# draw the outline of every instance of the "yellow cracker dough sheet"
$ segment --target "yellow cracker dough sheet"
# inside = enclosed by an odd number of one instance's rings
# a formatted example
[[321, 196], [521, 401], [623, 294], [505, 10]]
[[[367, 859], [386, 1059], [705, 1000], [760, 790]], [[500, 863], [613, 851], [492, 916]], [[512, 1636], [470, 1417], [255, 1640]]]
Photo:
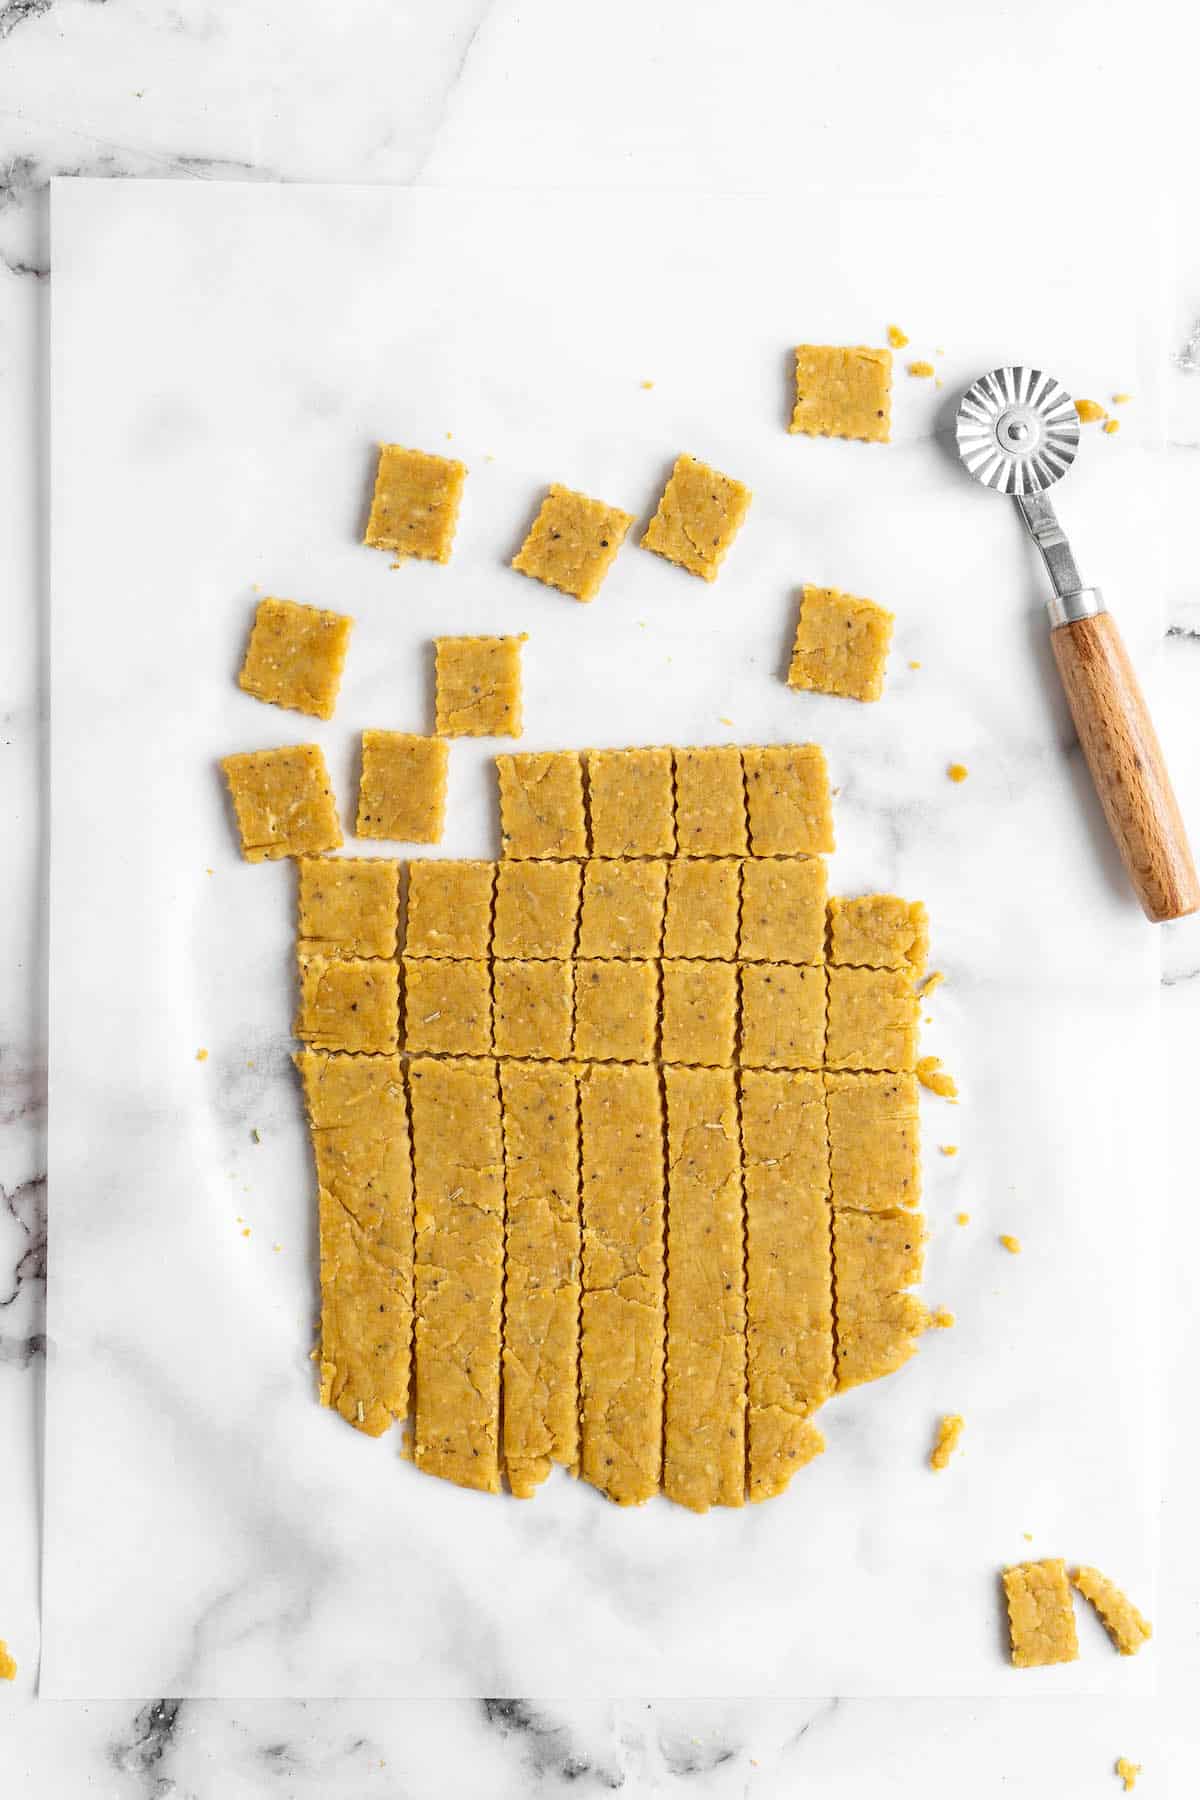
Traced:
[[749, 1490], [753, 1502], [771, 1498], [785, 1491], [794, 1473], [823, 1449], [823, 1440], [810, 1419], [834, 1389], [832, 1242], [828, 1145], [821, 1075], [744, 1070], [741, 1075], [741, 1121], [744, 1163], [746, 1226]]
[[921, 1279], [925, 1230], [921, 1216], [906, 1212], [868, 1213], [838, 1209], [834, 1192], [834, 1269], [837, 1379], [840, 1390], [880, 1378], [898, 1369], [915, 1353], [918, 1338], [929, 1323], [926, 1307], [908, 1290]]
[[787, 682], [794, 689], [820, 692], [864, 702], [878, 701], [882, 696], [888, 654], [895, 616], [874, 602], [845, 594], [836, 589], [805, 586]]
[[889, 440], [892, 355], [884, 348], [829, 346], [804, 344], [795, 348], [796, 399], [790, 427], [791, 432], [882, 442]]
[[432, 843], [440, 841], [444, 825], [448, 746], [443, 739], [390, 731], [369, 729], [362, 732], [362, 764], [356, 828], [359, 837], [388, 839], [399, 842]]
[[1012, 1662], [1016, 1667], [1025, 1668], [1072, 1662], [1079, 1658], [1074, 1615], [1065, 1565], [1061, 1559], [1046, 1559], [1012, 1566], [1003, 1572], [1003, 1580], [1009, 1616]]
[[584, 863], [578, 954], [590, 958], [654, 958], [660, 953], [664, 918], [667, 863], [661, 860], [608, 860], [593, 858]]
[[746, 784], [751, 853], [756, 857], [830, 854], [835, 847], [828, 769], [824, 752], [817, 744], [793, 746], [748, 747], [742, 753]]
[[588, 794], [593, 854], [599, 857], [673, 856], [675, 849], [673, 758], [670, 748], [647, 748], [588, 752], [587, 760]]
[[594, 1064], [582, 1070], [579, 1082], [582, 1168], [583, 1276], [580, 1401], [582, 1476], [620, 1505], [640, 1504], [660, 1488], [663, 1438], [665, 1161], [659, 1072], [651, 1067]]
[[461, 462], [392, 444], [382, 443], [372, 504], [364, 542], [369, 546], [389, 551], [399, 558], [412, 556], [444, 563], [449, 561], [467, 469]]
[[298, 858], [298, 937], [307, 948], [320, 949], [327, 954], [364, 958], [390, 958], [396, 955], [398, 926], [399, 865], [390, 859], [326, 858]]
[[823, 965], [809, 966], [747, 963], [740, 964], [741, 1004], [741, 1061], [744, 1066], [820, 1070], [824, 1060], [826, 1005], [826, 972]]
[[715, 580], [720, 566], [746, 516], [753, 495], [746, 486], [685, 453], [678, 458], [641, 545], [710, 582]]
[[[830, 956], [832, 963], [883, 968], [906, 969], [919, 976], [925, 968], [929, 944], [928, 917], [924, 903], [886, 894], [872, 894], [850, 898], [834, 897], [829, 901]], [[923, 989], [923, 994], [931, 990], [932, 976]]]
[[559, 485], [552, 485], [516, 558], [511, 567], [585, 603], [595, 597], [633, 521], [632, 515]]
[[574, 955], [578, 926], [581, 883], [580, 865], [576, 862], [504, 861], [497, 868], [492, 945], [492, 953], [497, 957], [517, 959], [563, 959]]
[[259, 603], [239, 679], [242, 690], [263, 701], [324, 719], [332, 719], [353, 624], [352, 618], [286, 600], [267, 597]]
[[920, 1203], [919, 1108], [917, 1083], [910, 1073], [826, 1073], [833, 1199], [839, 1208], [865, 1212], [883, 1212], [916, 1208]]
[[742, 865], [739, 957], [743, 960], [788, 963], [816, 964], [825, 960], [827, 873], [824, 861], [818, 857], [748, 858]]
[[694, 1511], [705, 1512], [713, 1505], [742, 1506], [745, 1488], [746, 1322], [741, 1164], [735, 1076], [732, 1070], [668, 1067], [664, 1072], [669, 1152], [667, 1231], [667, 1356], [663, 1487], [669, 1497]]
[[398, 1048], [399, 1010], [398, 972], [394, 960], [339, 957], [301, 950], [298, 956], [300, 999], [294, 1034], [313, 1049], [330, 1051], [390, 1053]]
[[649, 1062], [655, 1055], [658, 1027], [658, 964], [651, 961], [579, 960], [576, 965], [575, 1012], [575, 1055], [581, 1059]]
[[410, 1053], [462, 1055], [484, 1055], [492, 1049], [492, 1029], [490, 964], [484, 960], [455, 960], [436, 958], [408, 958], [403, 958], [404, 976], [405, 1049]]
[[249, 863], [340, 848], [343, 840], [328, 772], [321, 749], [313, 744], [230, 755], [220, 765], [228, 785], [238, 825], [242, 854]]
[[929, 1467], [935, 1471], [943, 1471], [948, 1467], [950, 1459], [959, 1442], [964, 1426], [964, 1420], [962, 1415], [944, 1415], [939, 1423], [936, 1440], [929, 1457]]
[[676, 859], [669, 862], [663, 953], [666, 957], [699, 958], [732, 961], [737, 953], [740, 880], [740, 865], [736, 859]]
[[294, 1058], [302, 1079], [318, 1182], [321, 1309], [319, 1361], [321, 1401], [366, 1434], [377, 1437], [408, 1412], [413, 1314], [413, 1205], [408, 1113], [399, 1057], [302, 1052]]
[[910, 972], [899, 970], [833, 966], [829, 970], [826, 1064], [831, 1070], [911, 1071], [915, 1068], [918, 1021], [918, 1005]]
[[487, 861], [422, 859], [409, 864], [406, 929], [404, 947], [405, 955], [458, 958], [485, 958], [490, 950], [493, 890], [497, 865]]
[[729, 1066], [733, 1062], [737, 1021], [737, 971], [734, 964], [714, 961], [665, 959], [662, 964], [661, 1057], [664, 1062], [691, 1065]]
[[1073, 1573], [1071, 1578], [1075, 1587], [1093, 1606], [1099, 1615], [1114, 1645], [1121, 1655], [1134, 1655], [1152, 1635], [1152, 1626], [1118, 1587], [1093, 1566], [1081, 1565]]
[[417, 1467], [462, 1486], [494, 1492], [499, 1490], [501, 1328], [505, 1222], [503, 1139], [496, 1065], [490, 1061], [417, 1059], [409, 1065], [415, 1181], [415, 1353], [416, 1399], [413, 1453]]
[[569, 1059], [572, 1050], [573, 1020], [574, 963], [566, 961], [496, 961], [492, 965], [495, 1052], [502, 1057]]
[[676, 793], [676, 825], [679, 856], [683, 857], [744, 856], [749, 848], [745, 787], [741, 754], [734, 746], [677, 749], [674, 753]]
[[584, 806], [581, 759], [574, 751], [498, 755], [496, 759], [499, 781], [503, 856], [514, 858], [577, 858], [587, 855], [587, 832]]
[[435, 640], [435, 708], [437, 733], [444, 736], [521, 736], [522, 728], [521, 646], [527, 641], [527, 634], [503, 637], [440, 637]]
[[575, 1471], [579, 1463], [578, 1382], [581, 1287], [581, 1232], [576, 1077], [570, 1069], [543, 1063], [500, 1063], [505, 1153], [507, 1222], [506, 1232], [503, 1373], [503, 1441], [505, 1465], [511, 1491], [519, 1498], [531, 1497], [556, 1462]]

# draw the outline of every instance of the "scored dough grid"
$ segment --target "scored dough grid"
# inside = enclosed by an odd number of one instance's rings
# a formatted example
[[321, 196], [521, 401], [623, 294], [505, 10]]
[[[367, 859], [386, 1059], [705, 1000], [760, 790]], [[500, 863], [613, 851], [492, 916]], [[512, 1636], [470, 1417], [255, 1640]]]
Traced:
[[[830, 1394], [895, 1370], [913, 1354], [930, 1315], [913, 1292], [922, 1268], [914, 995], [928, 940], [923, 907], [891, 896], [828, 900], [822, 862], [811, 856], [662, 857], [662, 803], [646, 808], [658, 856], [526, 860], [509, 852], [499, 863], [425, 860], [409, 865], [408, 923], [395, 931], [396, 957], [362, 957], [364, 942], [387, 942], [398, 882], [364, 883], [361, 861], [301, 860], [300, 962], [319, 971], [324, 999], [315, 1028], [302, 1005], [299, 1058], [316, 1152], [321, 1226], [321, 1399], [371, 1436], [408, 1417], [416, 1465], [461, 1485], [531, 1497], [557, 1461], [623, 1505], [662, 1493], [695, 1510], [776, 1496], [825, 1445], [813, 1417]], [[773, 786], [765, 816], [773, 843], [812, 838], [812, 789], [789, 778]], [[390, 1308], [379, 1305], [380, 1283], [394, 1267], [397, 1208], [388, 1202], [401, 1163], [409, 1179], [413, 1250]], [[373, 1040], [385, 971], [403, 972], [394, 1039]], [[855, 989], [831, 1063], [824, 1003], [826, 983]], [[588, 847], [587, 789], [569, 779], [554, 791], [580, 800], [573, 841]], [[538, 783], [581, 759], [560, 753], [530, 759]], [[318, 1099], [330, 1081], [343, 1103], [333, 1134]], [[540, 796], [526, 812], [555, 835], [564, 827]], [[673, 824], [681, 840], [678, 773], [692, 753], [674, 752]], [[859, 1032], [884, 1067], [846, 1050], [847, 1031]], [[345, 870], [345, 943], [338, 945], [339, 870]], [[386, 1131], [379, 1126], [381, 1077], [391, 1099]], [[373, 1006], [366, 1026], [354, 1006], [361, 987]], [[699, 772], [727, 779], [725, 755]], [[535, 953], [497, 957], [496, 943]], [[662, 955], [682, 943], [701, 955]]]

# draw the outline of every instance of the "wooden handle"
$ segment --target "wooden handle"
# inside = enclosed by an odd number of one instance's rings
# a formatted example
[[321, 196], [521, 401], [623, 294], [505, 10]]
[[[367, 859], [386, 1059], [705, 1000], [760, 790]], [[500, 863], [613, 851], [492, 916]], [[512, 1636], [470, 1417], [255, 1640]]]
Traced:
[[1111, 615], [1102, 613], [1054, 628], [1051, 643], [1076, 729], [1111, 831], [1145, 913], [1154, 923], [1174, 919], [1200, 910], [1200, 883], [1157, 737], [1119, 631]]

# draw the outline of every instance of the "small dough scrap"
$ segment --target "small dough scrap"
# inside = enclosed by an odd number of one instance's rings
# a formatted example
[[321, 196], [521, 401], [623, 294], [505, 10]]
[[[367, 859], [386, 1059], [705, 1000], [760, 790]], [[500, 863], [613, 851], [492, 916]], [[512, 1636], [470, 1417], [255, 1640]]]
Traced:
[[494, 1048], [498, 1056], [566, 1060], [572, 1055], [574, 964], [568, 961], [522, 961], [498, 960], [493, 963]]
[[717, 1066], [732, 1065], [737, 1025], [737, 972], [734, 964], [715, 961], [666, 959], [662, 962], [661, 1056], [663, 1063]]
[[394, 960], [330, 956], [301, 948], [299, 955], [300, 1004], [294, 1027], [295, 1035], [314, 1049], [340, 1052], [391, 1053], [397, 1051], [399, 1004], [398, 969]]
[[492, 897], [497, 865], [486, 861], [419, 859], [409, 864], [406, 930], [404, 948], [406, 956], [478, 959], [488, 956], [491, 934]]
[[890, 432], [892, 354], [887, 348], [829, 346], [804, 344], [795, 347], [796, 398], [790, 428], [791, 432], [887, 443]]
[[886, 667], [894, 625], [894, 615], [874, 602], [828, 588], [805, 586], [802, 591], [801, 609], [787, 681], [793, 689], [815, 691], [865, 702], [877, 701], [882, 697]]
[[356, 829], [360, 837], [419, 843], [440, 842], [444, 826], [448, 747], [444, 739], [385, 730], [367, 730], [362, 732], [362, 765]]
[[745, 485], [685, 453], [678, 458], [655, 513], [642, 540], [642, 545], [707, 581], [715, 580], [721, 563], [744, 520], [753, 496]]
[[392, 958], [396, 955], [398, 928], [399, 863], [383, 858], [299, 857], [298, 938], [308, 947], [321, 949], [327, 954], [364, 958]]
[[504, 861], [497, 868], [492, 945], [493, 956], [520, 960], [569, 958], [575, 953], [580, 904], [581, 872], [578, 862]]
[[745, 787], [741, 754], [735, 746], [676, 749], [674, 753], [676, 793], [676, 828], [679, 857], [704, 857], [745, 856], [749, 847]]
[[[928, 954], [929, 936], [928, 917], [924, 903], [886, 894], [872, 894], [851, 898], [834, 897], [829, 902], [830, 957], [831, 963], [884, 968], [909, 969], [915, 976], [923, 972]], [[924, 998], [936, 983], [932, 975], [921, 989]]]
[[743, 960], [813, 964], [825, 961], [827, 874], [825, 863], [820, 857], [748, 858], [742, 865], [739, 957]]
[[1092, 1605], [1099, 1615], [1114, 1645], [1122, 1656], [1134, 1655], [1152, 1636], [1152, 1626], [1114, 1582], [1090, 1565], [1079, 1565], [1071, 1576], [1074, 1586]]
[[909, 1071], [915, 1068], [918, 1024], [918, 1006], [911, 974], [903, 970], [866, 968], [841, 965], [829, 969], [828, 1033], [826, 1051], [827, 1066], [834, 1070]]
[[842, 1390], [881, 1378], [903, 1366], [916, 1351], [919, 1336], [929, 1325], [928, 1309], [909, 1290], [921, 1280], [925, 1231], [921, 1217], [908, 1212], [861, 1212], [839, 1208], [835, 1189], [833, 1223], [837, 1385]]
[[516, 738], [522, 735], [522, 693], [521, 650], [528, 634], [503, 637], [468, 636], [435, 638], [435, 700], [436, 730], [442, 736], [507, 736]]
[[922, 1085], [939, 1096], [951, 1099], [957, 1098], [958, 1090], [954, 1078], [941, 1070], [941, 1058], [934, 1056], [925, 1056], [916, 1062], [916, 1073]]
[[1091, 399], [1085, 398], [1074, 401], [1076, 412], [1081, 423], [1097, 422], [1106, 418], [1106, 410], [1102, 404]]
[[671, 749], [647, 748], [588, 752], [587, 762], [588, 796], [593, 855], [604, 857], [674, 856], [675, 846], [674, 801]]
[[1022, 1669], [1071, 1662], [1079, 1659], [1074, 1615], [1065, 1565], [1061, 1559], [1046, 1559], [1010, 1566], [1003, 1575], [1010, 1625], [1012, 1664]]
[[651, 1062], [656, 1052], [658, 1016], [658, 964], [652, 961], [579, 960], [576, 966], [575, 1025], [575, 1055], [581, 1059], [641, 1063]]
[[265, 702], [328, 720], [333, 715], [353, 623], [352, 618], [287, 600], [268, 597], [260, 601], [238, 681], [242, 690]]
[[0, 1679], [10, 1681], [14, 1680], [18, 1671], [18, 1667], [15, 1661], [9, 1653], [5, 1640], [0, 1640]]
[[818, 745], [751, 747], [742, 752], [745, 771], [751, 851], [754, 856], [815, 855], [831, 853], [835, 848], [828, 768], [824, 752]]
[[741, 1064], [748, 1068], [821, 1069], [824, 1059], [826, 1024], [826, 972], [823, 965], [807, 966], [764, 963], [744, 963], [740, 965], [741, 1007]]
[[663, 952], [668, 957], [731, 960], [737, 955], [740, 866], [736, 859], [676, 859], [669, 863]]
[[512, 567], [584, 603], [594, 599], [634, 519], [630, 514], [557, 484], [551, 486]]
[[588, 855], [581, 758], [576, 751], [504, 754], [496, 757], [499, 780], [503, 856], [514, 858], [576, 858]]
[[1011, 1254], [1019, 1254], [1022, 1249], [1021, 1240], [1010, 1234], [1000, 1234], [999, 1243]]
[[873, 1213], [917, 1208], [921, 1195], [918, 1088], [912, 1073], [827, 1073], [825, 1079], [828, 1113], [833, 1201], [838, 1208]]
[[343, 840], [330, 780], [321, 748], [313, 744], [230, 755], [220, 765], [228, 784], [240, 834], [242, 855], [248, 862], [256, 862], [340, 848]]
[[583, 887], [578, 953], [586, 958], [649, 959], [659, 956], [662, 941], [667, 865], [663, 860], [607, 860], [593, 858], [583, 864]]
[[366, 545], [391, 552], [399, 558], [415, 557], [445, 563], [449, 561], [467, 469], [462, 462], [391, 444], [382, 444], [369, 519], [364, 539]]
[[939, 1423], [937, 1437], [929, 1458], [929, 1465], [932, 1470], [942, 1471], [947, 1468], [951, 1457], [959, 1442], [964, 1426], [963, 1416], [954, 1414], [943, 1416]]
[[1117, 1759], [1114, 1768], [1116, 1774], [1122, 1781], [1126, 1792], [1133, 1790], [1142, 1768], [1141, 1764], [1134, 1763], [1122, 1756]]
[[474, 1056], [487, 1054], [492, 1047], [490, 964], [486, 961], [403, 957], [405, 998], [405, 1047], [408, 1052]]

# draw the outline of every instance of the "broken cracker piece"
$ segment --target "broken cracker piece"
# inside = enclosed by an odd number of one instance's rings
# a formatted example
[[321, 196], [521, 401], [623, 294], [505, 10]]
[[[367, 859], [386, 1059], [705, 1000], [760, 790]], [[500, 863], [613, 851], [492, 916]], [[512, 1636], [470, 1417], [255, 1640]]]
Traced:
[[1076, 1628], [1065, 1564], [1061, 1559], [1046, 1559], [1012, 1566], [1002, 1574], [1010, 1625], [1012, 1663], [1018, 1668], [1039, 1667], [1078, 1660]]
[[394, 444], [382, 444], [369, 519], [364, 539], [366, 545], [391, 552], [399, 558], [415, 557], [445, 563], [449, 560], [467, 468], [463, 463]]
[[857, 598], [833, 588], [806, 586], [802, 589], [801, 608], [787, 680], [789, 687], [870, 702], [882, 697], [887, 658], [893, 633], [894, 615], [871, 600]]
[[551, 486], [522, 546], [511, 566], [516, 570], [586, 603], [595, 597], [634, 519], [623, 511], [556, 484]]
[[262, 701], [325, 719], [333, 715], [353, 623], [350, 617], [283, 599], [267, 597], [259, 603], [238, 682], [241, 689]]
[[892, 361], [891, 351], [883, 348], [798, 345], [795, 350], [796, 399], [789, 430], [793, 433], [831, 436], [873, 442], [889, 441]]
[[437, 732], [444, 736], [522, 736], [521, 647], [527, 640], [527, 633], [516, 636], [494, 637], [440, 637], [436, 639], [435, 707]]
[[1122, 1656], [1134, 1655], [1152, 1636], [1152, 1626], [1118, 1587], [1098, 1570], [1088, 1565], [1081, 1565], [1073, 1571], [1071, 1578], [1074, 1586], [1092, 1605], [1100, 1617], [1114, 1645]]
[[719, 567], [743, 522], [752, 498], [749, 488], [685, 453], [677, 459], [654, 515], [641, 541], [643, 546], [710, 582], [716, 579]]
[[[829, 901], [830, 961], [835, 964], [908, 969], [918, 976], [923, 971], [928, 952], [928, 917], [924, 903], [910, 901], [894, 895], [872, 894], [850, 898], [834, 897]], [[922, 998], [935, 983], [933, 977], [921, 989]]]
[[255, 862], [339, 848], [343, 841], [330, 781], [321, 749], [311, 744], [231, 755], [219, 764], [227, 781], [239, 829], [243, 858]]

